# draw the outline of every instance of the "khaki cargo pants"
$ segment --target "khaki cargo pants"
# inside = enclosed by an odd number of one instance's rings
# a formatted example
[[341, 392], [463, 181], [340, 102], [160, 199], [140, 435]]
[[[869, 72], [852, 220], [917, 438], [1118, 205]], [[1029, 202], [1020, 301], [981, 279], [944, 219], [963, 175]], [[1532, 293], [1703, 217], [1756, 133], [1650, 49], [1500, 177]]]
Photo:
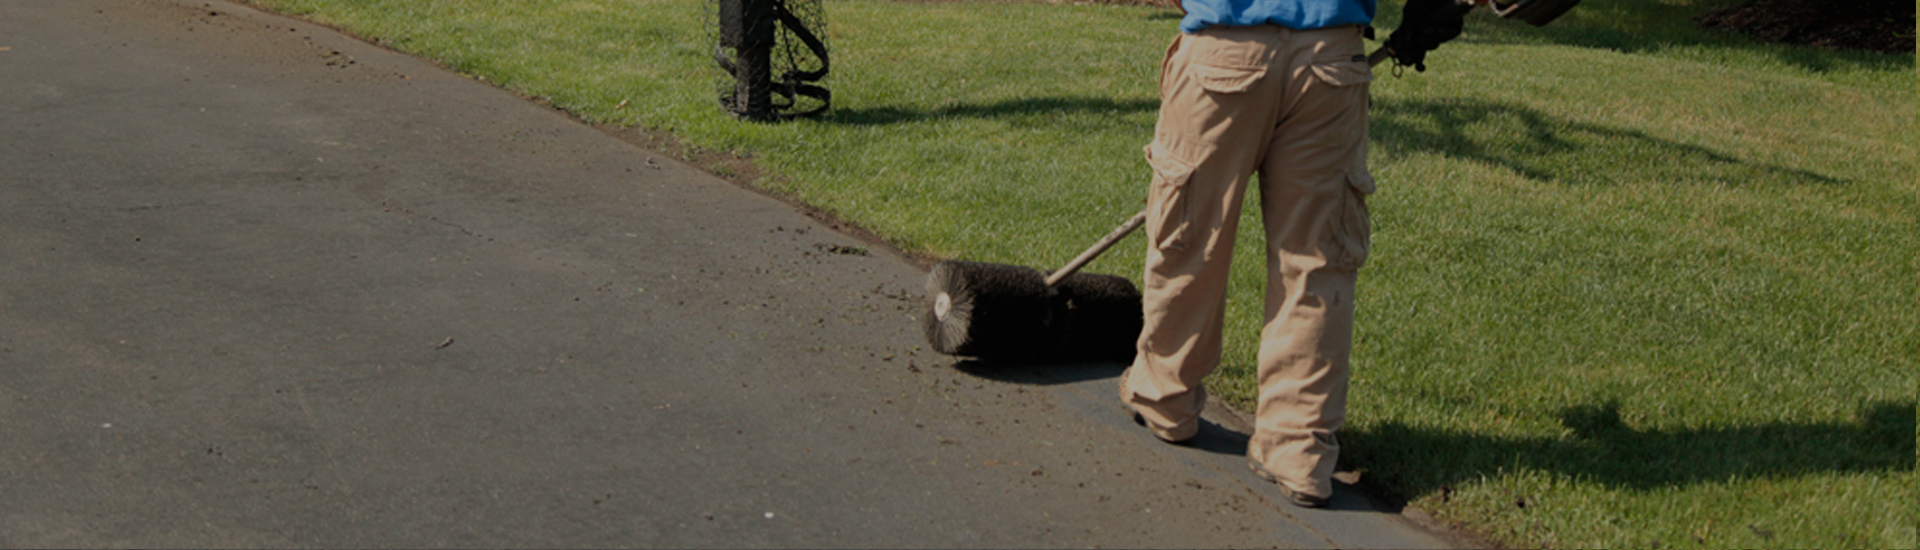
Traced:
[[1265, 25], [1245, 27], [1214, 27], [1175, 39], [1163, 63], [1160, 87], [1162, 104], [1153, 142], [1145, 150], [1153, 171], [1146, 228], [1149, 242], [1143, 291], [1145, 323], [1135, 362], [1121, 383], [1120, 398], [1142, 415], [1157, 436], [1174, 442], [1194, 436], [1206, 400], [1202, 379], [1219, 364], [1230, 258], [1245, 193], [1254, 173], [1260, 174], [1260, 201], [1267, 239], [1265, 319], [1258, 352], [1258, 404], [1256, 429], [1247, 454], [1291, 490], [1309, 496], [1331, 496], [1331, 476], [1339, 449], [1335, 435], [1345, 416], [1357, 271], [1366, 259], [1370, 230], [1365, 198], [1375, 187], [1365, 167], [1369, 70], [1360, 26], [1299, 31]]

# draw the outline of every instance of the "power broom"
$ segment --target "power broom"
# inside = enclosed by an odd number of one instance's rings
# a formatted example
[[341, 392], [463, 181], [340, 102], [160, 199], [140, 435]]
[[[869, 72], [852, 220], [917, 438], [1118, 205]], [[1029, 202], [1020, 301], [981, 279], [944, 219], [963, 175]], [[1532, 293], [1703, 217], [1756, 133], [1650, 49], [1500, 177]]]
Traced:
[[[1147, 212], [1142, 210], [1058, 270], [1045, 272], [1029, 267], [956, 260], [939, 261], [930, 272], [926, 286], [929, 303], [922, 317], [926, 336], [935, 352], [999, 362], [1036, 360], [1077, 361], [1131, 361], [1142, 325], [1141, 295], [1131, 281], [1119, 276], [1079, 273], [1080, 269], [1145, 223]], [[1490, 6], [1496, 16], [1521, 20], [1542, 27], [1566, 12], [1581, 0], [1494, 0]], [[1367, 58], [1374, 66], [1395, 55], [1396, 39], [1391, 39]], [[1476, 3], [1459, 3], [1439, 9], [1454, 9], [1456, 18]], [[1396, 37], [1411, 27], [1405, 20]], [[1434, 45], [1454, 37], [1447, 36], [1434, 41]]]

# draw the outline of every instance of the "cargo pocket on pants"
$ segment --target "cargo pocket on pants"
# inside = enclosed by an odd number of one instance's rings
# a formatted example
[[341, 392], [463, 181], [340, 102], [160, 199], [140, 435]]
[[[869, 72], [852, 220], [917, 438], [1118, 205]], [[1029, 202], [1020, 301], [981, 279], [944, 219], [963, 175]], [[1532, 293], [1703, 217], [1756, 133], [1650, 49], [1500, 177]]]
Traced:
[[1162, 250], [1181, 250], [1186, 247], [1192, 224], [1191, 201], [1188, 184], [1193, 168], [1177, 160], [1156, 141], [1145, 148], [1146, 157], [1154, 172], [1150, 188], [1149, 206], [1152, 210], [1148, 217], [1148, 234], [1156, 248]]
[[1334, 219], [1334, 226], [1330, 232], [1330, 243], [1327, 251], [1329, 267], [1345, 271], [1359, 270], [1368, 258], [1371, 232], [1369, 210], [1366, 204], [1366, 196], [1376, 189], [1374, 179], [1363, 169], [1354, 169], [1344, 175], [1347, 185]]

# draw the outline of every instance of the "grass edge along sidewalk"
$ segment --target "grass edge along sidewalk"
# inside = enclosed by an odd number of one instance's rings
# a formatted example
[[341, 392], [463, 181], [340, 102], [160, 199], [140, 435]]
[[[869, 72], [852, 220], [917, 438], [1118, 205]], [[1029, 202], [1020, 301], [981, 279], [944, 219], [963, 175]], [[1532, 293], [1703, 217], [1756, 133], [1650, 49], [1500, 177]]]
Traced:
[[[1756, 43], [1693, 29], [1689, 18], [1731, 0], [1621, 0], [1582, 6], [1547, 30], [1474, 17], [1465, 36], [1435, 55], [1429, 72], [1375, 81], [1372, 166], [1383, 190], [1373, 198], [1375, 251], [1363, 278], [1346, 467], [1365, 470], [1363, 482], [1502, 545], [1589, 547], [1914, 546], [1915, 358], [1920, 356], [1912, 281], [1919, 280], [1913, 56], [1843, 53]], [[733, 121], [716, 106], [701, 5], [695, 0], [523, 0], [488, 4], [386, 0], [254, 0], [258, 5], [318, 20], [564, 108], [589, 121], [654, 128], [765, 169], [753, 183], [859, 224], [914, 253], [1025, 265], [1057, 264], [1139, 206], [1145, 169], [1137, 150], [1152, 134], [1154, 70], [1177, 17], [1157, 8], [1027, 3], [903, 3], [833, 0], [827, 5], [836, 107], [818, 119], [771, 126]], [[1248, 404], [1262, 269], [1260, 232], [1243, 230], [1228, 321], [1230, 355], [1209, 385], [1228, 400]], [[1134, 276], [1142, 251], [1124, 244], [1094, 265], [1096, 270]], [[1382, 28], [1392, 28], [1399, 4], [1384, 3]]]

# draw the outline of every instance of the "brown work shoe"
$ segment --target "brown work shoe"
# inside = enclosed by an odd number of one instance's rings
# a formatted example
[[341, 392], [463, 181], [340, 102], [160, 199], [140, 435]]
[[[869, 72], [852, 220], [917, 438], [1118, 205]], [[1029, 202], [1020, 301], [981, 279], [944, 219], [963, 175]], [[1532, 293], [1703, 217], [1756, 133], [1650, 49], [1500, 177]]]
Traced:
[[1278, 483], [1275, 477], [1271, 474], [1259, 463], [1249, 460], [1248, 466], [1255, 476], [1262, 480], [1275, 483], [1289, 502], [1297, 506], [1308, 508], [1322, 508], [1328, 506], [1331, 497], [1314, 497], [1295, 492], [1282, 483]]

